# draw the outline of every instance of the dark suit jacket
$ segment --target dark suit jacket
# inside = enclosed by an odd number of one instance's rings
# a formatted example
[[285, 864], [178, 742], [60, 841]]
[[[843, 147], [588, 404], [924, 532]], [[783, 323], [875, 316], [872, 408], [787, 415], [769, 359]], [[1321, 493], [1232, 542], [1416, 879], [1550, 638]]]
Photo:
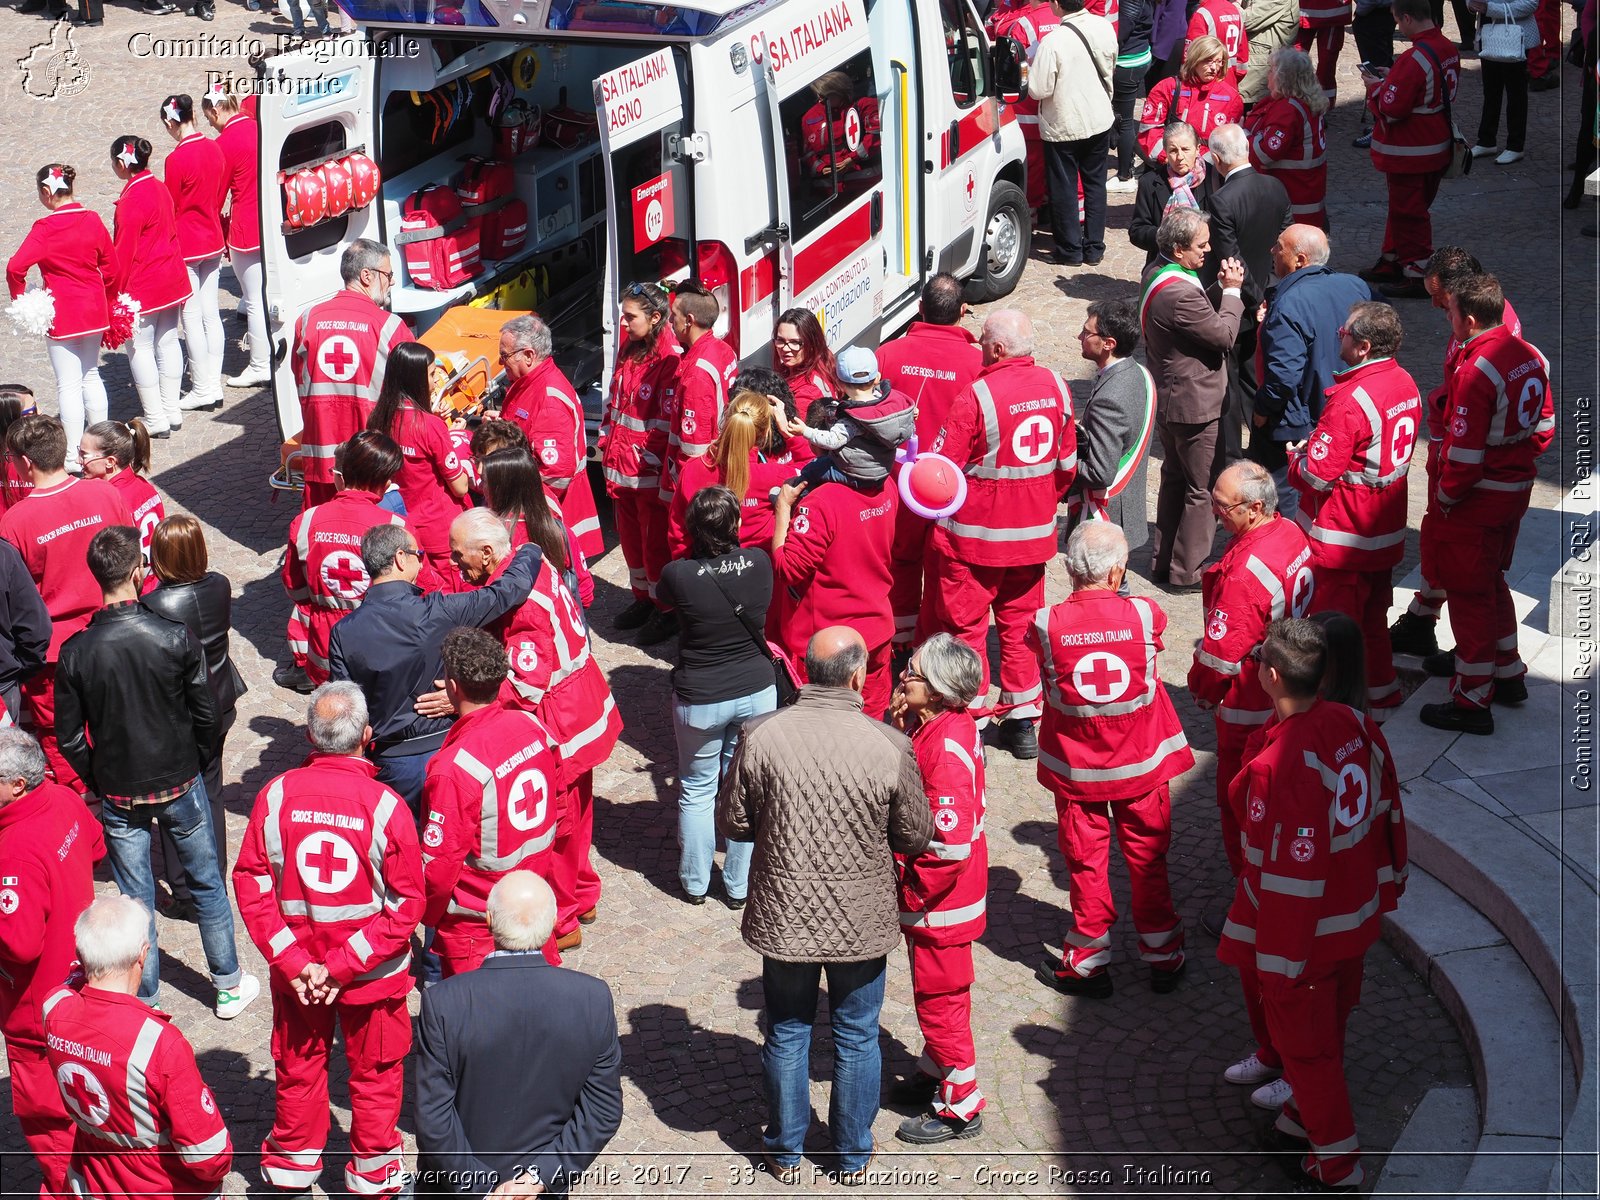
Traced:
[[[1175, 423], [1201, 423], [1218, 419], [1223, 409], [1227, 385], [1226, 358], [1238, 334], [1243, 308], [1239, 295], [1224, 295], [1217, 309], [1198, 284], [1178, 282], [1165, 287], [1150, 300], [1144, 323], [1148, 365], [1157, 385], [1159, 418]], [[1164, 258], [1147, 270], [1144, 283], [1167, 262]]]
[[1246, 165], [1219, 182], [1210, 193], [1206, 206], [1212, 217], [1210, 228], [1212, 250], [1200, 275], [1214, 300], [1221, 295], [1215, 280], [1221, 260], [1228, 257], [1240, 258], [1247, 269], [1242, 291], [1246, 326], [1254, 326], [1256, 309], [1275, 279], [1270, 252], [1280, 232], [1292, 222], [1289, 198], [1282, 182]]
[[534, 1168], [550, 1193], [563, 1196], [618, 1130], [622, 1115], [619, 1044], [611, 992], [602, 980], [567, 969], [551, 967], [538, 952], [490, 957], [478, 969], [446, 980], [423, 993], [417, 1038], [416, 1121], [420, 1176], [418, 1190], [481, 1196], [522, 1167]]
[[[1093, 380], [1091, 393], [1080, 411], [1078, 438], [1079, 467], [1074, 484], [1075, 491], [1106, 487], [1115, 475], [1123, 455], [1137, 443], [1144, 419], [1144, 384], [1138, 365], [1132, 358], [1116, 361]], [[1147, 447], [1126, 486], [1107, 503], [1108, 518], [1124, 530], [1130, 550], [1144, 545], [1148, 539], [1146, 484]]]
[[[1147, 255], [1144, 267], [1148, 268], [1160, 258], [1156, 238], [1158, 229], [1172, 195], [1172, 188], [1164, 169], [1158, 165], [1140, 176], [1129, 228], [1129, 239], [1134, 246], [1146, 250]], [[1206, 175], [1194, 193], [1202, 208], [1209, 212], [1209, 201], [1218, 173], [1209, 166]]]

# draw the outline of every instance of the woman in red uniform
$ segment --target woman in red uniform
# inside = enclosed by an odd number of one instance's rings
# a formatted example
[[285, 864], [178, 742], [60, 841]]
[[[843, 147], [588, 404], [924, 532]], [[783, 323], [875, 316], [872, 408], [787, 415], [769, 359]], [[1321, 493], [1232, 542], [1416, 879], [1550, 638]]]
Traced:
[[[147, 427], [140, 418], [127, 422], [106, 420], [87, 427], [80, 441], [79, 450], [84, 478], [106, 480], [121, 494], [139, 532], [141, 549], [146, 563], [150, 563], [152, 539], [155, 528], [165, 517], [164, 505], [158, 490], [144, 477], [151, 467], [151, 441]], [[160, 582], [152, 572], [146, 579], [145, 592], [153, 590]]]
[[178, 239], [173, 201], [164, 183], [147, 169], [153, 148], [147, 140], [125, 133], [114, 140], [110, 151], [113, 171], [125, 184], [115, 206], [113, 230], [115, 295], [127, 294], [141, 305], [137, 329], [125, 345], [145, 424], [153, 437], [166, 437], [173, 421], [182, 425], [178, 402], [183, 370], [183, 353], [179, 336], [181, 308], [192, 295]]
[[795, 475], [793, 464], [772, 462], [763, 455], [760, 448], [767, 444], [773, 420], [772, 403], [768, 397], [749, 390], [734, 393], [715, 443], [704, 456], [684, 463], [668, 515], [666, 535], [667, 552], [672, 559], [684, 558], [690, 551], [686, 511], [695, 494], [709, 486], [726, 486], [741, 505], [740, 544], [747, 548], [770, 548], [775, 516], [770, 491]]
[[1269, 59], [1268, 82], [1270, 97], [1255, 105], [1244, 124], [1250, 137], [1250, 158], [1257, 171], [1280, 179], [1288, 193], [1294, 222], [1328, 228], [1325, 205], [1327, 180], [1325, 114], [1329, 104], [1306, 52], [1291, 46], [1277, 49]]
[[[506, 525], [513, 549], [531, 541], [543, 547], [585, 609], [594, 601], [594, 582], [584, 557], [565, 522], [558, 504], [541, 477], [540, 467], [526, 446], [510, 445], [488, 453], [480, 461], [485, 503]], [[550, 553], [550, 546], [562, 547], [561, 554]]]
[[1179, 76], [1162, 80], [1151, 89], [1146, 98], [1141, 117], [1139, 142], [1142, 153], [1153, 164], [1163, 164], [1165, 152], [1162, 143], [1162, 132], [1168, 121], [1185, 120], [1197, 131], [1200, 151], [1205, 152], [1209, 135], [1220, 124], [1241, 122], [1244, 102], [1229, 75], [1228, 53], [1220, 40], [1211, 36], [1202, 36], [1188, 43]]
[[[0, 455], [0, 515], [25, 497], [33, 488], [31, 474], [22, 462], [12, 455]], [[0, 446], [4, 445], [6, 432], [15, 421], [26, 415], [37, 413], [37, 403], [30, 388], [20, 384], [0, 384]]]
[[59, 414], [66, 432], [68, 452], [65, 468], [74, 473], [79, 470], [77, 452], [85, 423], [106, 419], [107, 397], [99, 373], [100, 336], [108, 329], [114, 262], [111, 239], [100, 217], [74, 200], [75, 167], [50, 163], [36, 173], [38, 201], [50, 212], [35, 223], [5, 269], [10, 298], [22, 296], [29, 269], [36, 266], [54, 301], [54, 320], [49, 332], [48, 352], [56, 383]]
[[781, 312], [774, 328], [772, 345], [774, 366], [792, 392], [796, 411], [805, 419], [811, 405], [818, 399], [831, 398], [834, 394], [833, 382], [835, 363], [821, 326], [813, 312], [800, 308], [792, 308]]
[[202, 105], [206, 118], [218, 132], [217, 143], [224, 157], [229, 205], [225, 227], [227, 252], [241, 291], [241, 306], [246, 309], [250, 359], [242, 372], [225, 380], [229, 387], [254, 388], [270, 381], [268, 338], [262, 296], [263, 285], [258, 198], [258, 168], [259, 130], [254, 118], [242, 112], [237, 99], [224, 84], [218, 83], [203, 98]]
[[[181, 318], [189, 363], [191, 390], [179, 399], [179, 410], [216, 408], [222, 401], [222, 368], [225, 340], [217, 295], [224, 241], [222, 209], [228, 195], [229, 175], [226, 161], [218, 143], [197, 130], [193, 99], [188, 94], [173, 94], [164, 99], [160, 112], [164, 127], [176, 143], [165, 159], [165, 182], [174, 203], [179, 243], [191, 290], [190, 300], [184, 304]], [[176, 421], [167, 413], [173, 429], [181, 425], [181, 410]]]

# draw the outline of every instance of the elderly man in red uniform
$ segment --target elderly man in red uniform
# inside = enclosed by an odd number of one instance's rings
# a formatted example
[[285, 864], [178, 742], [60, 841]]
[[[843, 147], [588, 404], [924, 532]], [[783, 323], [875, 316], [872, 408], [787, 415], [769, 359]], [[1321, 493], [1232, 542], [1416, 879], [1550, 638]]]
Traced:
[[985, 364], [976, 381], [958, 396], [930, 449], [951, 459], [967, 476], [967, 498], [958, 512], [940, 520], [930, 540], [922, 633], [953, 632], [977, 651], [984, 666], [984, 684], [975, 703], [986, 704], [989, 681], [986, 648], [990, 611], [994, 612], [1001, 648], [999, 707], [1008, 713], [1001, 727], [1001, 740], [1019, 760], [1037, 758], [1038, 744], [1034, 721], [1042, 712], [1037, 661], [1024, 644], [1029, 623], [1042, 604], [1045, 567], [1057, 546], [1056, 520], [1059, 503], [1073, 483], [1078, 463], [1070, 393], [1057, 373], [1034, 362], [1032, 321], [1019, 310], [998, 310], [986, 319], [980, 340]]
[[410, 939], [422, 913], [423, 879], [415, 824], [401, 797], [375, 779], [376, 767], [362, 755], [372, 734], [361, 688], [347, 681], [324, 684], [313, 694], [308, 709], [308, 734], [314, 751], [304, 764], [272, 780], [256, 798], [232, 877], [240, 913], [253, 941], [271, 968], [276, 1106], [273, 1126], [262, 1147], [261, 1171], [269, 1186], [305, 1193], [321, 1174], [329, 1118], [328, 1067], [336, 1020], [342, 1028], [349, 1070], [352, 1117], [345, 1187], [362, 1195], [395, 1195], [402, 1185], [402, 1140], [398, 1127], [403, 1088], [403, 1063], [412, 1041], [406, 998], [412, 987]]
[[1297, 518], [1311, 543], [1315, 609], [1343, 612], [1363, 627], [1369, 707], [1376, 713], [1397, 708], [1403, 700], [1387, 635], [1387, 614], [1393, 598], [1392, 572], [1403, 556], [1407, 522], [1407, 477], [1421, 419], [1421, 400], [1415, 380], [1395, 360], [1403, 336], [1398, 314], [1387, 304], [1368, 302], [1354, 305], [1340, 331], [1340, 356], [1347, 368], [1339, 373], [1304, 453], [1290, 451], [1288, 478], [1302, 496]]
[[1028, 643], [1040, 661], [1045, 699], [1038, 778], [1055, 796], [1061, 849], [1069, 870], [1072, 920], [1060, 961], [1048, 956], [1035, 971], [1039, 980], [1065, 994], [1103, 998], [1112, 995], [1110, 932], [1117, 917], [1108, 874], [1111, 833], [1114, 829], [1129, 870], [1134, 922], [1153, 991], [1174, 991], [1186, 967], [1182, 927], [1172, 902], [1166, 860], [1171, 834], [1169, 781], [1193, 765], [1193, 756], [1156, 666], [1167, 617], [1149, 598], [1121, 596], [1129, 548], [1120, 528], [1106, 521], [1085, 521], [1069, 537], [1065, 559], [1073, 590], [1065, 601], [1037, 612]]
[[1518, 652], [1516, 615], [1505, 573], [1512, 563], [1520, 522], [1529, 505], [1537, 458], [1554, 438], [1554, 412], [1546, 358], [1504, 325], [1505, 300], [1497, 278], [1486, 274], [1459, 282], [1448, 295], [1452, 332], [1462, 346], [1460, 363], [1449, 384], [1439, 470], [1421, 529], [1422, 573], [1445, 590], [1456, 640], [1450, 702], [1424, 706], [1419, 715], [1424, 723], [1437, 728], [1477, 734], [1493, 733], [1492, 700], [1518, 704], [1526, 698], [1525, 669]]
[[40, 1164], [46, 1195], [66, 1194], [72, 1124], [47, 1062], [42, 1002], [70, 974], [75, 957], [73, 923], [94, 897], [93, 867], [105, 852], [100, 824], [91, 818], [75, 793], [46, 779], [47, 761], [37, 742], [24, 731], [0, 728], [0, 1031], [4, 1035], [11, 1085], [11, 1101], [26, 1145]]
[[307, 309], [296, 322], [292, 362], [302, 410], [301, 450], [305, 453], [303, 503], [306, 508], [331, 500], [335, 494], [334, 459], [336, 448], [365, 427], [383, 384], [389, 352], [412, 335], [400, 317], [386, 311], [394, 278], [390, 253], [382, 244], [366, 239], [357, 239], [344, 250], [339, 263], [344, 289]]
[[148, 952], [149, 913], [136, 899], [118, 895], [96, 899], [77, 919], [73, 935], [85, 978], [82, 988], [58, 987], [43, 1002], [48, 1064], [75, 1129], [68, 1172], [70, 1194], [82, 1197], [156, 1196], [185, 1200], [215, 1196], [232, 1163], [233, 1145], [214, 1096], [202, 1079], [192, 1047], [167, 1015], [136, 998]]
[[1258, 1051], [1251, 1058], [1268, 1068], [1279, 1063], [1292, 1094], [1277, 1117], [1276, 1130], [1307, 1150], [1299, 1169], [1320, 1190], [1356, 1191], [1364, 1178], [1343, 1064], [1346, 1019], [1360, 997], [1364, 954], [1379, 937], [1381, 915], [1396, 908], [1407, 874], [1406, 834], [1397, 778], [1382, 735], [1372, 719], [1348, 707], [1317, 699], [1328, 652], [1322, 627], [1305, 620], [1277, 620], [1269, 628], [1252, 669], [1276, 719], [1265, 731], [1262, 746], [1233, 782], [1232, 802], [1243, 815], [1246, 858], [1222, 935], [1217, 957], [1238, 968]]

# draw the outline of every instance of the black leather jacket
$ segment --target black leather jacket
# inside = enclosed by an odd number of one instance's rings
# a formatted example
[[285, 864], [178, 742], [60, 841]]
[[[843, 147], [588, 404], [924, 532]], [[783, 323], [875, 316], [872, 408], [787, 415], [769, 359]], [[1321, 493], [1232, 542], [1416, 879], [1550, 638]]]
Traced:
[[201, 645], [184, 624], [160, 617], [135, 601], [116, 604], [95, 613], [89, 625], [62, 645], [55, 680], [55, 731], [62, 754], [91, 790], [103, 796], [141, 796], [159, 793], [194, 779], [211, 756], [220, 723]]
[[229, 654], [229, 639], [231, 624], [231, 584], [221, 573], [209, 572], [194, 583], [164, 584], [141, 598], [141, 602], [152, 611], [168, 619], [184, 623], [200, 642], [205, 656], [209, 678], [216, 696], [219, 713], [225, 714], [234, 710], [237, 700], [248, 690]]

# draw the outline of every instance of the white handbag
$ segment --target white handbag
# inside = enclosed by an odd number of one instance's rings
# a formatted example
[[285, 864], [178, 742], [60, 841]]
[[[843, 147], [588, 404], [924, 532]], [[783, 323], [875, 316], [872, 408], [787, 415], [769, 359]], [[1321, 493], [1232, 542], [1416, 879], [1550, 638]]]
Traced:
[[1500, 62], [1517, 62], [1526, 60], [1523, 32], [1519, 23], [1511, 20], [1491, 20], [1485, 19], [1479, 28], [1479, 54], [1482, 59]]

